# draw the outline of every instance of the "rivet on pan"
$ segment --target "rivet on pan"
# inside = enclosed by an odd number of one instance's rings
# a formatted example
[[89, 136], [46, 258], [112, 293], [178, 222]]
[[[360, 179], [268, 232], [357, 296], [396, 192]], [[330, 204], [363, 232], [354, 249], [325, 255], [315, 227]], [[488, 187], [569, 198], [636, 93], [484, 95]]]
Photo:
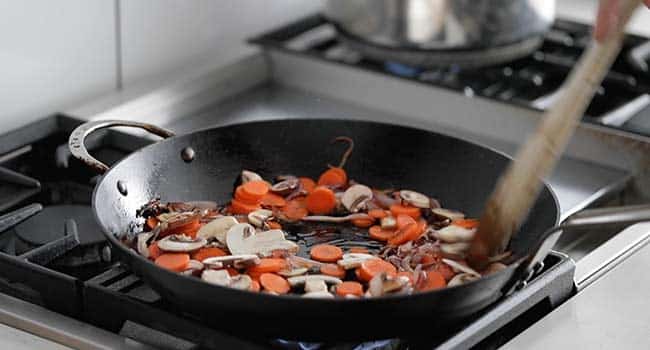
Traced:
[[186, 147], [182, 149], [181, 153], [181, 157], [184, 161], [189, 163], [190, 162], [194, 160], [195, 156], [195, 151], [190, 147]]
[[117, 183], [117, 188], [120, 193], [124, 196], [126, 196], [128, 193], [126, 183], [121, 180], [118, 180]]

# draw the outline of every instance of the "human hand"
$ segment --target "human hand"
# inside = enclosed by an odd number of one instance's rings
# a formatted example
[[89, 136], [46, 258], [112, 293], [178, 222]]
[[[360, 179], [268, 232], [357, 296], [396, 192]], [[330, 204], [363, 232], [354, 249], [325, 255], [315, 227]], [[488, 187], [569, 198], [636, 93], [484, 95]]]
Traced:
[[[600, 4], [594, 29], [594, 36], [596, 40], [602, 41], [607, 35], [607, 34], [617, 26], [619, 21], [619, 12], [620, 0], [600, 0]], [[650, 8], [650, 0], [644, 0], [645, 5]]]

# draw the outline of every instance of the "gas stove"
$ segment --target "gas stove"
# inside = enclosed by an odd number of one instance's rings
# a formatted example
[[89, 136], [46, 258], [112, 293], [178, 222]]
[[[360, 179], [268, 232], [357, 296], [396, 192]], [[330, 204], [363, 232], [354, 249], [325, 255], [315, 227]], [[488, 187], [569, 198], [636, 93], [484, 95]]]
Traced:
[[[212, 71], [145, 92], [126, 90], [0, 136], [0, 322], [72, 347], [196, 349], [200, 348], [379, 349], [434, 349], [497, 348], [521, 334], [568, 300], [579, 298], [581, 291], [647, 243], [650, 233], [643, 231], [623, 233], [618, 228], [562, 237], [532, 279], [461, 327], [438, 339], [379, 339], [350, 343], [339, 342], [334, 335], [330, 343], [312, 343], [260, 338], [252, 334], [246, 340], [206, 326], [197, 319], [172, 306], [112, 256], [95, 223], [89, 218], [91, 191], [98, 177], [70, 156], [66, 142], [70, 131], [84, 120], [102, 118], [148, 120], [180, 133], [202, 128], [256, 120], [282, 118], [357, 118], [410, 125], [469, 139], [511, 154], [534, 124], [545, 100], [552, 99], [553, 91], [572, 63], [566, 62], [561, 74], [557, 65], [532, 57], [481, 72], [468, 72], [447, 68], [437, 73], [389, 62], [370, 62], [337, 44], [336, 34], [326, 29], [306, 38], [300, 34], [327, 25], [316, 15], [254, 40], [266, 50]], [[647, 200], [639, 158], [647, 162], [645, 149], [650, 142], [642, 133], [601, 123], [604, 116], [626, 109], [648, 90], [645, 76], [629, 69], [636, 83], [609, 77], [615, 89], [604, 89], [602, 103], [592, 106], [571, 147], [548, 182], [558, 197], [563, 218], [582, 208], [626, 204]], [[86, 143], [93, 154], [109, 165], [154, 140], [138, 132], [109, 130], [96, 133]], [[577, 46], [581, 39], [567, 28], [584, 28], [575, 23], [559, 22], [542, 49], [556, 46], [560, 52], [569, 42]], [[488, 84], [509, 84], [514, 81], [518, 84], [501, 86], [491, 95]], [[431, 103], [445, 108], [444, 112], [431, 113]], [[321, 38], [329, 38], [321, 45], [314, 45]], [[631, 36], [633, 43], [641, 39]]]

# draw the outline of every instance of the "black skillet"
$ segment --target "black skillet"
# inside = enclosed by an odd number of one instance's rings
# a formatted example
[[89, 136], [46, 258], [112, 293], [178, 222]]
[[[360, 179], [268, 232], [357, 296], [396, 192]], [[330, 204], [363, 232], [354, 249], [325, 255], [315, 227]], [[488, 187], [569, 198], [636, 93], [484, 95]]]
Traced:
[[[78, 127], [70, 136], [69, 146], [74, 156], [104, 174], [94, 190], [93, 206], [96, 217], [113, 248], [123, 262], [168, 301], [209, 325], [244, 335], [252, 333], [275, 337], [307, 339], [350, 338], [386, 338], [394, 336], [422, 335], [421, 326], [426, 324], [427, 336], [432, 336], [462, 322], [502, 297], [526, 279], [531, 267], [531, 256], [537, 262], [547, 254], [550, 244], [541, 244], [558, 220], [558, 204], [549, 187], [545, 185], [530, 215], [509, 246], [517, 259], [507, 269], [461, 286], [423, 293], [363, 299], [308, 299], [293, 295], [275, 296], [221, 287], [162, 269], [121, 243], [119, 238], [131, 232], [137, 208], [157, 196], [163, 201], [211, 200], [224, 203], [230, 199], [234, 180], [244, 168], [256, 171], [265, 178], [288, 173], [315, 178], [328, 164], [337, 161], [340, 150], [328, 146], [334, 137], [344, 135], [355, 140], [355, 150], [345, 166], [349, 176], [375, 188], [402, 188], [420, 191], [440, 200], [444, 207], [461, 210], [472, 217], [477, 216], [509, 158], [498, 152], [460, 139], [413, 128], [363, 121], [319, 119], [264, 121], [214, 128], [179, 136], [158, 127], [130, 121], [93, 121]], [[84, 145], [84, 138], [95, 130], [112, 126], [128, 126], [142, 128], [167, 139], [140, 149], [109, 168], [89, 155]]]

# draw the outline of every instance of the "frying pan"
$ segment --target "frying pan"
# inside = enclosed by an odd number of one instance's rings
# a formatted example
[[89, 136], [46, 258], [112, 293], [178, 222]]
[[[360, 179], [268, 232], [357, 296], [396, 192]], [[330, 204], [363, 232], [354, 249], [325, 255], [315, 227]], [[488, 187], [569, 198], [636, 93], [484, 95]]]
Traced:
[[[551, 190], [545, 185], [527, 220], [509, 246], [516, 259], [506, 269], [461, 286], [410, 295], [397, 295], [363, 299], [314, 299], [291, 295], [276, 296], [221, 287], [163, 269], [138, 254], [120, 241], [126, 235], [132, 234], [137, 209], [149, 200], [159, 197], [164, 201], [211, 200], [224, 203], [231, 198], [233, 182], [243, 169], [253, 170], [268, 179], [288, 173], [315, 178], [330, 164], [338, 159], [341, 150], [328, 145], [334, 137], [344, 135], [355, 140], [355, 149], [345, 166], [350, 177], [376, 188], [405, 188], [425, 193], [440, 200], [443, 207], [461, 210], [472, 218], [479, 214], [498, 177], [509, 162], [508, 157], [494, 150], [456, 138], [413, 128], [372, 122], [329, 119], [263, 121], [213, 128], [178, 136], [167, 130], [139, 122], [107, 120], [89, 122], [78, 127], [70, 136], [69, 145], [74, 156], [103, 174], [93, 193], [94, 213], [108, 240], [121, 260], [172, 305], [207, 324], [230, 332], [305, 340], [382, 338], [422, 334], [417, 322], [426, 322], [428, 337], [443, 333], [508, 294], [528, 279], [534, 265], [545, 257], [561, 229], [550, 229], [558, 222], [558, 204]], [[83, 140], [95, 130], [113, 126], [127, 126], [145, 129], [166, 139], [134, 152], [110, 168], [89, 155]], [[590, 223], [588, 214], [580, 223]]]

